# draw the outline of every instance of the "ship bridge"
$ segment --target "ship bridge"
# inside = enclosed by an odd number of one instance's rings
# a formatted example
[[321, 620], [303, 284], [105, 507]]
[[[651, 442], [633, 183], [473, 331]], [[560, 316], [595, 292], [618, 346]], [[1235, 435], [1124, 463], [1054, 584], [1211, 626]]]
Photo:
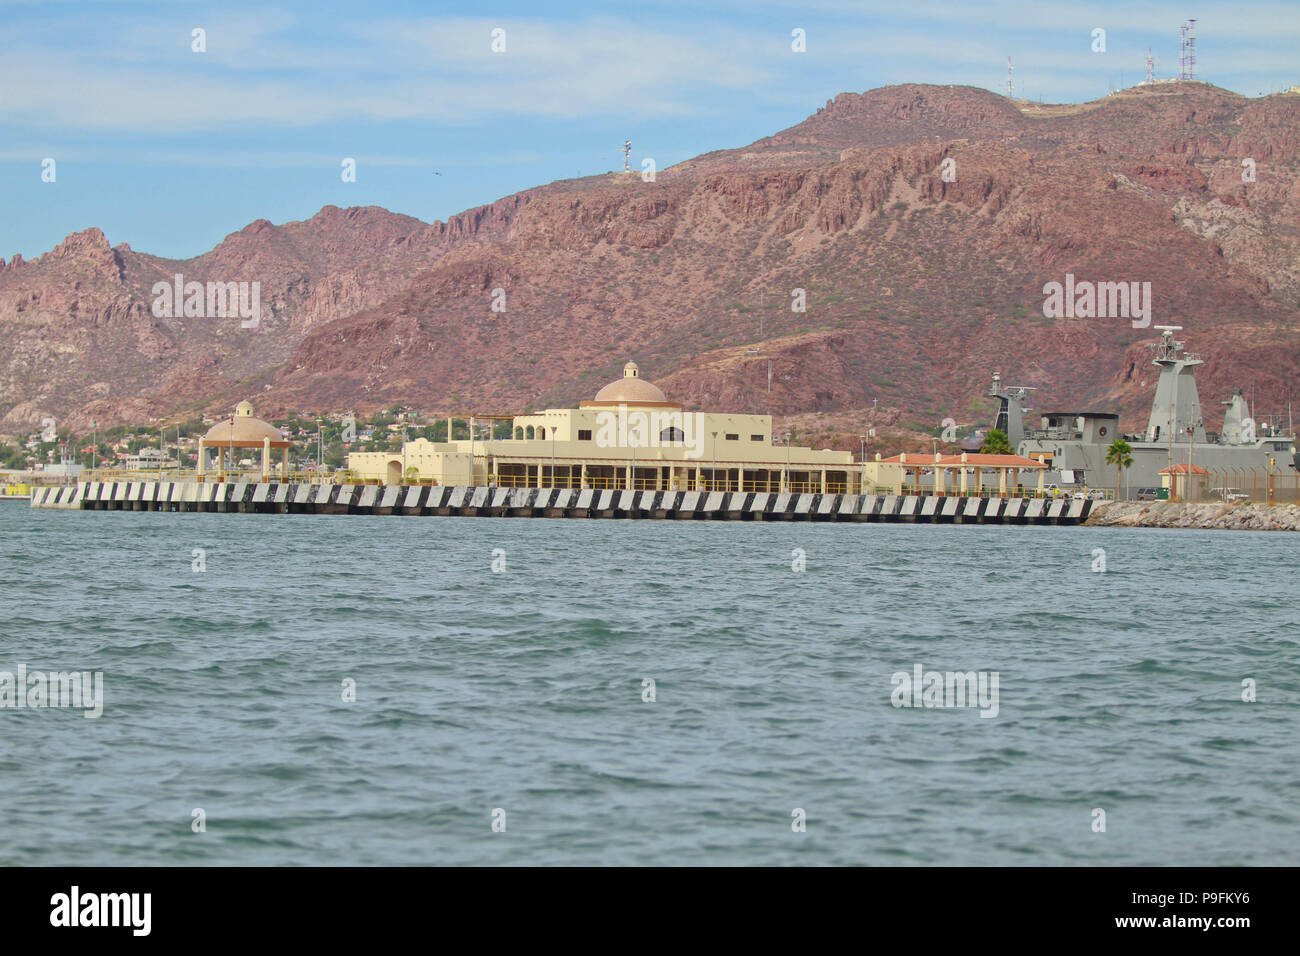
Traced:
[[1118, 414], [1089, 411], [1055, 411], [1043, 414], [1041, 428], [1028, 431], [1027, 437], [1046, 441], [1065, 440], [1079, 440], [1091, 442], [1109, 442], [1119, 435]]

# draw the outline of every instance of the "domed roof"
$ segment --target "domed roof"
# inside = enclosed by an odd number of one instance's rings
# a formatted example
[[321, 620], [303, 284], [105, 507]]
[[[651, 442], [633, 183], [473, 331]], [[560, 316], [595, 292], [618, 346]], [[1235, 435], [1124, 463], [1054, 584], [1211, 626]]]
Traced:
[[261, 446], [265, 438], [269, 438], [272, 444], [287, 444], [283, 434], [278, 428], [253, 416], [253, 407], [248, 401], [242, 401], [237, 405], [233, 418], [223, 419], [212, 426], [204, 436], [204, 443], [210, 445], [233, 444], [237, 445], [250, 444]]
[[639, 368], [635, 362], [628, 361], [623, 370], [623, 377], [608, 384], [599, 390], [592, 403], [582, 404], [638, 404], [673, 405], [658, 387], [639, 377]]

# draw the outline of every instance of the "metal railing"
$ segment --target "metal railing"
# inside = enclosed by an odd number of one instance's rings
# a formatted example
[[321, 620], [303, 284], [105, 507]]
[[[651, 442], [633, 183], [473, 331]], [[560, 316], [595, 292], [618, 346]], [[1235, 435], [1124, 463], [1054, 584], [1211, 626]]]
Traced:
[[[1300, 474], [1290, 468], [1289, 456], [1285, 458], [1281, 452], [1277, 454], [1279, 470], [1271, 472], [1264, 470], [1212, 470], [1207, 480], [1207, 494], [1198, 500], [1211, 502], [1246, 500], [1230, 496], [1243, 495], [1252, 502], [1275, 503], [1291, 503], [1300, 502]], [[1280, 470], [1285, 462], [1286, 471]]]
[[[1052, 490], [1045, 487], [1041, 492], [1036, 486], [1027, 486], [1021, 485], [1009, 486], [1005, 493], [991, 487], [968, 488], [966, 492], [949, 488], [939, 491], [932, 486], [903, 484], [898, 486], [878, 486], [875, 493], [943, 497], [1019, 498], [1072, 499], [1077, 492], [1063, 489]], [[1114, 489], [1077, 489], [1091, 498], [1110, 500], [1114, 498]]]
[[[85, 469], [75, 481], [81, 482], [92, 481], [181, 481], [232, 482], [243, 481], [276, 483], [280, 482], [297, 483], [334, 483], [342, 480], [337, 472], [324, 473], [293, 471], [282, 477], [279, 469], [273, 469], [264, 477], [260, 469], [232, 471], [208, 471], [200, 476], [194, 469], [133, 470], [108, 468], [104, 469]], [[362, 479], [354, 479], [360, 484]]]
[[[845, 482], [826, 482], [824, 487], [820, 482], [788, 482], [784, 484], [777, 480], [761, 481], [711, 480], [704, 476], [698, 480], [655, 477], [637, 477], [629, 484], [625, 475], [605, 476], [590, 475], [584, 480], [578, 475], [568, 476], [558, 475], [552, 480], [548, 474], [538, 477], [506, 474], [495, 476], [475, 475], [473, 482], [464, 476], [446, 483], [469, 487], [545, 488], [606, 490], [735, 492], [804, 493], [847, 493], [851, 486]], [[379, 480], [371, 478], [363, 480], [373, 483]], [[407, 484], [416, 483], [408, 479]]]

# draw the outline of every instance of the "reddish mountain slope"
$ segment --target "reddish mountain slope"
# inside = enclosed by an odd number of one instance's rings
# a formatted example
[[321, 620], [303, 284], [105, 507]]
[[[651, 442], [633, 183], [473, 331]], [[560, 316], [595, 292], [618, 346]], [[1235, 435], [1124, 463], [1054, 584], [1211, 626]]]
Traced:
[[[106, 418], [227, 405], [256, 392], [260, 414], [411, 404], [429, 410], [511, 411], [585, 399], [631, 355], [668, 392], [692, 406], [777, 412], [849, 448], [877, 400], [881, 424], [937, 426], [943, 417], [979, 418], [989, 375], [997, 367], [1018, 384], [1040, 386], [1044, 405], [1120, 406], [1132, 423], [1143, 417], [1151, 389], [1144, 343], [1156, 337], [1122, 319], [1044, 319], [1042, 287], [1071, 273], [1082, 280], [1151, 282], [1154, 324], [1183, 324], [1189, 344], [1209, 358], [1200, 378], [1209, 415], [1218, 391], [1251, 384], [1261, 408], [1284, 401], [1300, 356], [1300, 96], [1247, 99], [1203, 84], [1167, 84], [1075, 106], [1036, 107], [970, 88], [904, 86], [840, 96], [802, 124], [741, 149], [708, 154], [660, 173], [655, 184], [622, 174], [552, 184], [430, 226], [376, 209], [326, 210], [304, 223], [255, 223], [198, 259], [177, 263], [112, 248], [92, 229], [35, 262], [0, 271], [0, 330], [8, 341], [0, 397], [9, 429], [43, 411]], [[274, 314], [257, 332], [154, 319], [148, 309], [150, 283], [180, 270], [189, 277], [258, 278]], [[806, 290], [807, 312], [790, 311], [795, 288]], [[506, 312], [490, 311], [494, 288], [505, 290]], [[1255, 160], [1256, 181], [1241, 181], [1245, 158]], [[955, 182], [941, 176], [946, 159], [955, 162]]]

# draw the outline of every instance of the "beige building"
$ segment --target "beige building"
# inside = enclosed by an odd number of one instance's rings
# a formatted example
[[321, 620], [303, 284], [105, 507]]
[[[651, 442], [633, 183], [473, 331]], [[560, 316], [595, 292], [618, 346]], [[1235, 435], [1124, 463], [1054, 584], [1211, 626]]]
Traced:
[[1159, 470], [1162, 487], [1168, 490], [1168, 500], [1190, 501], [1195, 502], [1204, 500], [1208, 497], [1209, 485], [1212, 473], [1201, 466], [1180, 463]]
[[420, 479], [448, 485], [490, 484], [505, 487], [544, 487], [648, 490], [699, 490], [829, 492], [857, 492], [861, 471], [850, 452], [792, 446], [773, 435], [771, 416], [682, 411], [681, 404], [670, 401], [658, 387], [641, 378], [636, 363], [628, 362], [620, 379], [607, 385], [576, 409], [554, 409], [511, 417], [511, 438], [480, 440], [474, 431], [482, 420], [490, 424], [503, 416], [470, 417], [471, 439], [439, 442], [422, 439], [404, 443], [401, 453], [359, 452], [348, 455], [348, 467], [359, 479], [395, 483]]

